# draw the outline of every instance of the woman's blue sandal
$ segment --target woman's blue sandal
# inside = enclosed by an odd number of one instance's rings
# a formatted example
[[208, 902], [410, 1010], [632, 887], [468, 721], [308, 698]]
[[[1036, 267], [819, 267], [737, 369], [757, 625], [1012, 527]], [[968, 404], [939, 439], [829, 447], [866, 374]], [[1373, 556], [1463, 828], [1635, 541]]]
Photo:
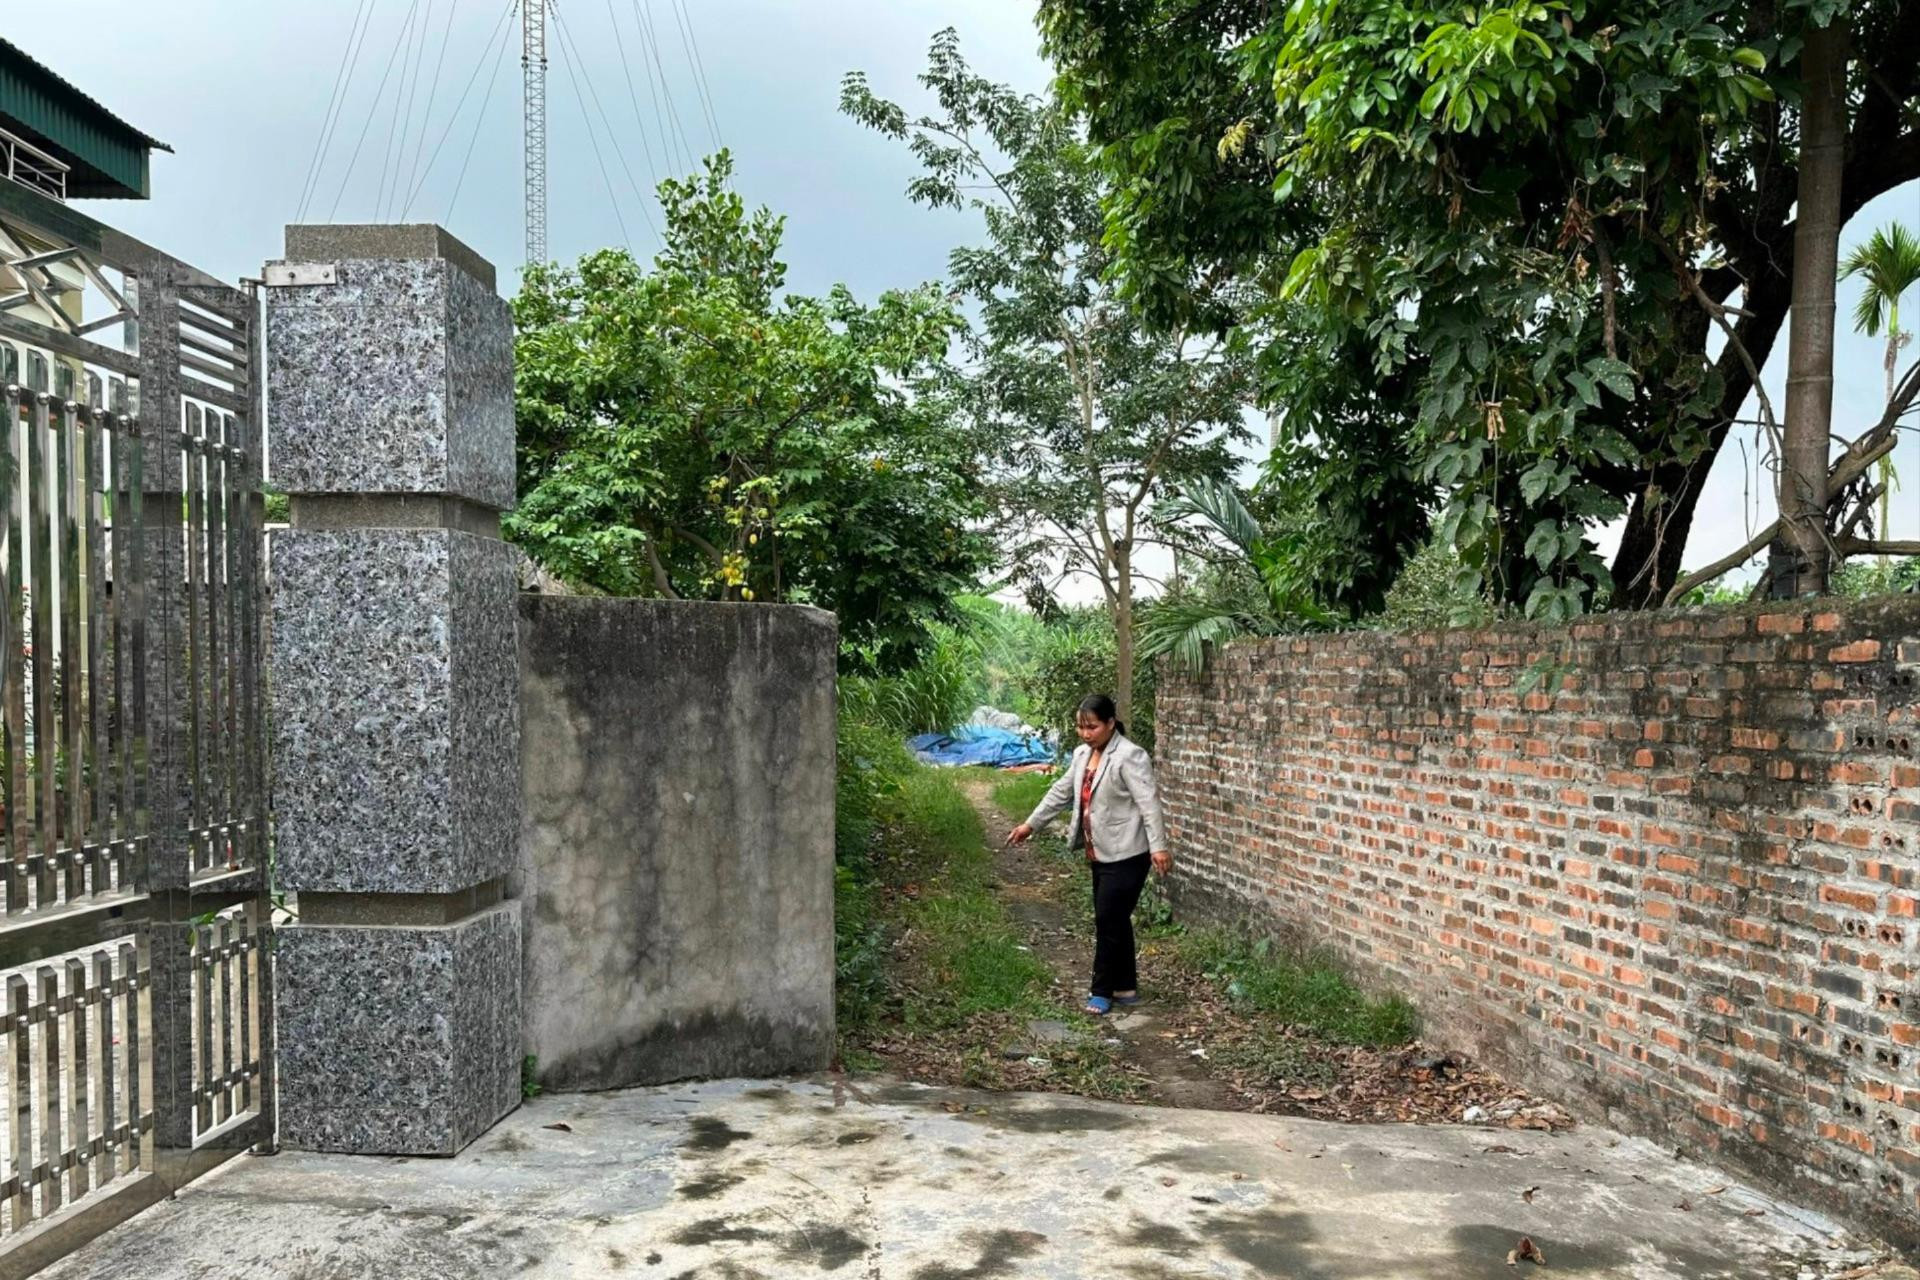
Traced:
[[1139, 1004], [1141, 1000], [1139, 993], [1127, 996], [1113, 996], [1112, 1003], [1117, 1006], [1124, 1007], [1131, 1007]]
[[1107, 997], [1099, 996], [1089, 996], [1085, 1005], [1085, 1012], [1094, 1016], [1103, 1016], [1109, 1013], [1112, 1007], [1113, 1001]]

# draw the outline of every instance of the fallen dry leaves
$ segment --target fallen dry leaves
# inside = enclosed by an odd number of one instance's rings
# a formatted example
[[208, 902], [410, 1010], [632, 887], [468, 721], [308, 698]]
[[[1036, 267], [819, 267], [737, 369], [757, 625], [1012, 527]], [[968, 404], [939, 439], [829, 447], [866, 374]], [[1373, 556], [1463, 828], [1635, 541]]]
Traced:
[[1508, 1266], [1517, 1266], [1520, 1261], [1531, 1261], [1543, 1267], [1547, 1265], [1547, 1260], [1543, 1251], [1528, 1237], [1521, 1237], [1515, 1248], [1508, 1253], [1506, 1260]]

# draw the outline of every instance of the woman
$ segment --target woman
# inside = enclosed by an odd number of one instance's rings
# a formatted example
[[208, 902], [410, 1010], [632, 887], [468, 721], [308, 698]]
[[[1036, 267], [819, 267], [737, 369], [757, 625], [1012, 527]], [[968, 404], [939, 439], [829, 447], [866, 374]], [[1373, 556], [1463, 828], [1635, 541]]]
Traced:
[[1150, 868], [1164, 876], [1171, 868], [1163, 814], [1148, 752], [1127, 738], [1111, 697], [1093, 694], [1080, 702], [1075, 722], [1082, 744], [1075, 751], [1070, 769], [1057, 780], [1027, 820], [1013, 829], [1008, 841], [1019, 844], [1060, 813], [1072, 810], [1068, 834], [1071, 848], [1084, 848], [1091, 872], [1096, 926], [1096, 946], [1086, 1012], [1096, 1016], [1106, 1015], [1113, 1006], [1138, 1003], [1135, 940], [1130, 920]]

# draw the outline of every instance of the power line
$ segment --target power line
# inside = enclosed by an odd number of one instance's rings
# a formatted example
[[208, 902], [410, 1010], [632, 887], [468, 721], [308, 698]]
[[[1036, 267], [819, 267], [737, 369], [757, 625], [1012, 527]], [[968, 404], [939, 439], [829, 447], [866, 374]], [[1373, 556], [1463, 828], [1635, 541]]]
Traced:
[[[573, 64], [580, 66], [580, 76], [585, 79], [587, 92], [607, 131], [610, 145], [638, 199], [640, 211], [657, 239], [661, 239], [647, 206], [648, 196], [640, 188], [633, 176], [610, 120], [599, 98], [589, 70], [569, 27], [556, 9], [554, 13], [556, 30], [560, 33], [564, 49], [569, 51], [568, 69], [571, 77]], [[589, 137], [593, 138], [592, 121], [588, 120]], [[622, 217], [622, 233], [625, 240], [626, 233]], [[581, 114], [586, 115], [583, 101]], [[618, 203], [616, 199], [616, 216], [618, 217]], [[594, 149], [598, 158], [597, 141]], [[580, 92], [576, 81], [576, 95]]]
[[[655, 126], [660, 140], [663, 168], [678, 169], [682, 162], [675, 157], [672, 143], [667, 132], [666, 115], [661, 106], [660, 96], [655, 80], [652, 63], [648, 55], [649, 49], [646, 23], [641, 14], [638, 0], [630, 0], [636, 27], [636, 35], [642, 51], [641, 64], [644, 77], [648, 80], [650, 99], [653, 105]], [[630, 76], [623, 59], [623, 70]]]
[[647, 35], [647, 50], [651, 55], [654, 66], [658, 71], [662, 97], [665, 102], [666, 115], [672, 124], [683, 151], [688, 172], [692, 172], [698, 165], [673, 99], [671, 83], [667, 76], [658, 48], [659, 42], [652, 21], [651, 0], [647, 0], [638, 10], [644, 18]]
[[[494, 77], [489, 80], [487, 93], [489, 102], [500, 63], [510, 42], [501, 38], [510, 20], [518, 10], [518, 0], [510, 0], [483, 47], [480, 55], [442, 132], [409, 194], [407, 202], [400, 216], [405, 217], [420, 194], [437, 163], [442, 149], [456, 126], [462, 109], [481, 73], [486, 68], [488, 51], [492, 48], [496, 40], [500, 40], [500, 51], [495, 63]], [[483, 102], [480, 113], [483, 119], [487, 103]], [[472, 155], [470, 143], [468, 155]]]
[[668, 0], [681, 33], [682, 45], [695, 83], [696, 93], [704, 112], [711, 139], [716, 150], [721, 146], [719, 129], [702, 61], [698, 55], [698, 45], [692, 31], [690, 14], [686, 13], [683, 0]]
[[659, 171], [653, 160], [652, 150], [647, 140], [644, 121], [637, 99], [637, 91], [633, 80], [620, 31], [620, 25], [613, 6], [613, 0], [607, 0], [607, 9], [624, 78], [629, 90], [629, 97], [634, 113], [638, 135], [643, 147], [643, 153], [646, 157], [649, 174], [657, 188], [660, 180]]
[[[428, 0], [421, 18], [419, 42], [408, 90], [406, 107], [402, 119], [398, 145], [394, 157], [392, 186], [381, 206], [381, 216], [384, 221], [399, 202], [403, 182], [410, 182], [410, 176], [403, 176], [402, 169], [406, 162], [409, 136], [413, 131], [413, 110], [418, 97], [418, 84], [431, 34], [431, 18], [435, 0]], [[426, 123], [423, 115], [420, 129], [424, 135]], [[449, 18], [454, 7], [454, 0], [449, 0]]]
[[[588, 101], [580, 89], [580, 81], [574, 77], [574, 61], [578, 61], [578, 53], [570, 58], [561, 58], [561, 63], [566, 69], [566, 81], [574, 86], [574, 102], [580, 106], [580, 122], [588, 127], [588, 140], [593, 146], [593, 163], [598, 163], [602, 181], [607, 185], [607, 202], [612, 204], [612, 218], [620, 227], [620, 241], [630, 252], [634, 247], [634, 239], [626, 233], [626, 219], [620, 216], [620, 199], [612, 193], [612, 179], [607, 172], [607, 162], [599, 153], [599, 134], [593, 133], [593, 120], [588, 114]], [[561, 21], [559, 10], [555, 10], [552, 23], [561, 35], [561, 54], [566, 54], [566, 26]]]
[[[327, 219], [330, 223], [334, 218], [377, 110], [400, 49], [400, 42], [396, 41], [364, 123], [331, 208]], [[408, 13], [407, 23], [411, 23], [413, 14], [418, 8], [419, 0], [413, 0]]]
[[[450, 224], [464, 181], [486, 114], [501, 67], [504, 63], [507, 50], [510, 46], [510, 39], [502, 39], [500, 45], [482, 102], [475, 120], [474, 127], [449, 203], [445, 221]], [[501, 30], [505, 29], [507, 20], [518, 10], [517, 2], [510, 4], [502, 20]], [[466, 95], [463, 91], [461, 102], [464, 103]], [[424, 173], [420, 181], [424, 184], [426, 175]], [[468, 89], [472, 88], [470, 79]], [[449, 130], [453, 123], [450, 119]], [[476, 75], [480, 67], [476, 66]]]
[[[376, 0], [362, 0], [356, 12], [320, 131], [303, 188], [295, 221], [303, 221], [308, 203], [316, 188], [324, 162], [324, 156], [337, 123], [345, 108], [344, 91], [357, 67], [358, 52], [364, 41], [365, 32], [371, 25], [372, 8]], [[362, 26], [363, 16], [367, 23]]]
[[[403, 83], [396, 84], [393, 113], [390, 117], [389, 136], [382, 153], [382, 168], [376, 190], [373, 212], [375, 221], [383, 219], [387, 197], [389, 171], [394, 165], [397, 139], [400, 149], [404, 150], [405, 120], [410, 118], [413, 90], [417, 85], [417, 71], [411, 75], [407, 70], [408, 60], [414, 56], [415, 11], [410, 10], [402, 35], [402, 50], [399, 64]], [[426, 0], [429, 19], [433, 0]], [[402, 107], [403, 97], [406, 103], [404, 113]], [[424, 39], [419, 46], [424, 51]]]
[[[420, 164], [425, 151], [426, 138], [430, 129], [431, 115], [437, 96], [437, 88], [450, 46], [451, 29], [458, 5], [450, 0], [440, 48], [425, 108], [422, 114], [420, 132], [415, 146], [413, 159], [409, 165], [406, 186], [410, 204], [414, 185], [420, 173]], [[400, 216], [404, 218], [406, 208], [402, 207]], [[482, 48], [482, 61], [485, 56], [485, 47]]]

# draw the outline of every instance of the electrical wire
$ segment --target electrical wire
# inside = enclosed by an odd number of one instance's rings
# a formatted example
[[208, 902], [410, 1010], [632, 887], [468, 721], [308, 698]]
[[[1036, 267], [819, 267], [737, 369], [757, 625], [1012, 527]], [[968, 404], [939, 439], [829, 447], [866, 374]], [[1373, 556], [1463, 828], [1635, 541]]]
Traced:
[[653, 22], [650, 0], [638, 6], [645, 23], [647, 50], [658, 73], [662, 99], [664, 99], [666, 117], [672, 124], [683, 153], [687, 172], [692, 173], [699, 165], [680, 119], [673, 97], [670, 80], [667, 76], [659, 51], [659, 42]]
[[[413, 91], [417, 84], [417, 72], [410, 74], [407, 69], [409, 60], [414, 58], [416, 10], [410, 10], [402, 35], [402, 50], [400, 58], [401, 82], [396, 84], [393, 111], [390, 117], [388, 139], [382, 150], [382, 165], [373, 207], [374, 221], [383, 220], [388, 190], [388, 176], [395, 163], [396, 141], [404, 149], [405, 123], [410, 117]], [[425, 0], [429, 18], [433, 0]], [[424, 51], [424, 39], [419, 48]], [[403, 112], [403, 99], [407, 103]]]
[[[571, 52], [572, 61], [579, 64], [581, 77], [585, 80], [587, 90], [607, 132], [609, 142], [631, 187], [634, 191], [641, 211], [656, 240], [662, 239], [652, 219], [648, 206], [649, 196], [639, 185], [634, 178], [616, 134], [599, 98], [586, 62], [580, 55], [577, 43], [556, 7], [554, 11], [555, 30], [560, 34], [563, 43]], [[588, 121], [589, 132], [592, 137], [592, 126]]]
[[[401, 45], [396, 41], [359, 136], [327, 218], [329, 222], [333, 221], [354, 169], [389, 79]], [[414, 0], [409, 10], [407, 22], [411, 24], [413, 14], [418, 8], [419, 0]]]
[[[439, 53], [436, 63], [425, 108], [422, 113], [420, 131], [414, 150], [414, 156], [408, 167], [405, 189], [410, 198], [419, 175], [421, 161], [425, 152], [426, 139], [430, 129], [432, 111], [437, 98], [437, 89], [450, 45], [451, 29], [457, 10], [457, 3], [450, 0]], [[484, 46], [481, 54], [484, 60], [485, 52]]]
[[[500, 40], [511, 19], [519, 10], [519, 0], [510, 0], [504, 12], [489, 36], [440, 137], [429, 154], [426, 166], [419, 175], [401, 212], [403, 220], [419, 196], [437, 163], [442, 150], [457, 124], [462, 109], [487, 62], [487, 55], [496, 40]], [[503, 59], [511, 40], [503, 40], [501, 44], [501, 52], [495, 64], [494, 76], [489, 81], [487, 93], [489, 101], [498, 72], [499, 59]], [[470, 143], [468, 154], [470, 159], [472, 147]], [[482, 117], [486, 110], [483, 102]]]
[[[418, 86], [430, 36], [432, 13], [435, 0], [427, 0], [420, 26], [420, 41], [408, 90], [407, 103], [403, 116], [399, 144], [394, 156], [392, 188], [381, 208], [381, 217], [384, 221], [399, 202], [403, 181], [410, 181], [410, 177], [403, 178], [402, 167], [405, 163], [409, 136], [414, 130], [413, 108], [418, 98]], [[427, 126], [424, 115], [419, 126], [423, 136]], [[453, 0], [449, 0], [449, 18], [455, 5]]]
[[360, 0], [360, 7], [356, 12], [320, 131], [297, 208], [296, 222], [304, 221], [305, 213], [324, 166], [324, 157], [340, 116], [345, 112], [345, 92], [357, 67], [359, 49], [363, 45], [366, 29], [370, 29], [372, 9], [378, 0]]
[[553, 13], [556, 31], [563, 35], [555, 50], [562, 55], [560, 59], [566, 69], [569, 82], [573, 85], [578, 106], [617, 222], [621, 231], [622, 243], [631, 251], [631, 242], [609, 174], [602, 157], [596, 133], [586, 109], [585, 97], [581, 92], [573, 65], [578, 56], [566, 53], [569, 42], [557, 9]]
[[641, 14], [638, 0], [630, 0], [636, 28], [636, 36], [640, 43], [642, 72], [648, 82], [650, 98], [654, 109], [654, 122], [660, 141], [663, 168], [680, 169], [681, 161], [674, 155], [674, 148], [667, 131], [665, 112], [662, 108], [649, 51], [647, 24]]
[[692, 31], [690, 14], [685, 11], [684, 0], [668, 0], [681, 34], [682, 46], [692, 73], [698, 98], [703, 109], [711, 140], [716, 151], [722, 145], [717, 119], [702, 60], [699, 56], [697, 40]]
[[613, 6], [613, 0], [607, 0], [607, 9], [624, 78], [629, 90], [629, 99], [633, 108], [637, 131], [647, 163], [649, 175], [657, 189], [660, 179], [659, 167], [655, 165], [651, 147], [647, 140], [645, 124], [637, 99], [637, 92], [632, 76], [620, 31], [620, 25]]
[[[474, 131], [470, 138], [452, 194], [447, 207], [447, 213], [444, 221], [450, 224], [478, 140], [501, 68], [505, 61], [505, 55], [511, 44], [510, 39], [502, 39], [474, 125]], [[502, 28], [497, 28], [496, 33], [505, 27], [506, 20], [520, 9], [517, 0], [509, 5], [507, 12], [502, 21]], [[420, 181], [423, 187], [432, 167], [430, 162], [427, 172], [422, 174]], [[463, 92], [461, 100], [463, 106], [467, 94]], [[450, 118], [448, 127], [450, 132], [454, 120]], [[440, 147], [436, 145], [434, 158], [436, 159]], [[454, 118], [457, 118], [459, 108], [457, 104]], [[408, 204], [410, 209], [413, 197], [410, 197]], [[470, 78], [468, 89], [473, 86]], [[475, 76], [480, 68], [476, 66]], [[418, 196], [418, 188], [413, 195]]]

